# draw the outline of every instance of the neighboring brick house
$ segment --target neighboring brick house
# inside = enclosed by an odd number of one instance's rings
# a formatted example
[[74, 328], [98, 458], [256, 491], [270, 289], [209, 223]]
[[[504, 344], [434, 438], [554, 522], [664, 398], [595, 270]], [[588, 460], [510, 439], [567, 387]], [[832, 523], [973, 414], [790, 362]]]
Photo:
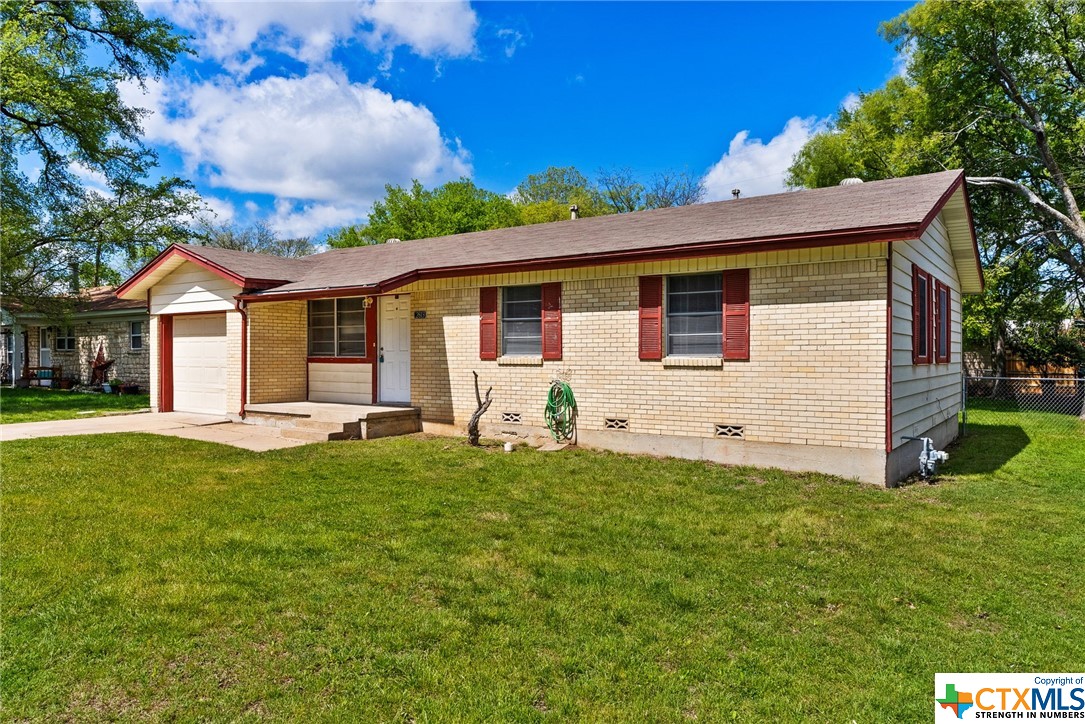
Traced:
[[150, 388], [149, 323], [146, 301], [118, 298], [113, 287], [99, 287], [83, 290], [74, 308], [61, 322], [38, 314], [14, 310], [6, 310], [3, 330], [5, 363], [9, 364], [14, 378], [32, 379], [32, 384], [40, 384], [40, 379], [49, 379], [64, 378], [85, 384], [91, 383], [94, 362], [100, 346], [106, 359], [114, 361], [107, 372], [109, 378], [117, 378], [145, 389]]
[[961, 294], [982, 292], [982, 279], [963, 176], [957, 171], [878, 182], [341, 250], [290, 260], [202, 247], [172, 246], [118, 290], [120, 297], [150, 302], [153, 407], [244, 416], [248, 405], [303, 400], [417, 406], [427, 432], [461, 432], [475, 407], [472, 371], [494, 389], [494, 405], [484, 422], [483, 433], [540, 434], [545, 400], [552, 378], [567, 379], [579, 402], [578, 441], [588, 446], [799, 470], [819, 470], [890, 485], [916, 468], [918, 452], [902, 435], [930, 435], [942, 446], [956, 436], [961, 367]]

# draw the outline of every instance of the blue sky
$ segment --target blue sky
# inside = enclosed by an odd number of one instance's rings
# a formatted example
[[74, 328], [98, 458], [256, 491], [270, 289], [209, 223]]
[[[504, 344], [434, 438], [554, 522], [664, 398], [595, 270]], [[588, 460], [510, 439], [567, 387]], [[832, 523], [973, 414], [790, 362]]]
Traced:
[[628, 167], [645, 176], [667, 169], [685, 169], [705, 179], [710, 199], [723, 198], [736, 186], [747, 195], [778, 192], [790, 157], [854, 92], [876, 89], [901, 68], [897, 52], [877, 35], [878, 24], [902, 12], [910, 3], [655, 3], [464, 3], [311, 2], [213, 3], [185, 0], [171, 4], [143, 3], [146, 13], [167, 18], [191, 37], [200, 57], [185, 59], [145, 94], [128, 87], [126, 100], [154, 112], [144, 123], [148, 141], [160, 154], [162, 170], [190, 178], [222, 222], [266, 221], [282, 234], [319, 236], [332, 228], [362, 220], [387, 183], [407, 184], [416, 177], [429, 187], [466, 174], [484, 188], [507, 194], [525, 176], [551, 165], [575, 165], [592, 177], [599, 168]]

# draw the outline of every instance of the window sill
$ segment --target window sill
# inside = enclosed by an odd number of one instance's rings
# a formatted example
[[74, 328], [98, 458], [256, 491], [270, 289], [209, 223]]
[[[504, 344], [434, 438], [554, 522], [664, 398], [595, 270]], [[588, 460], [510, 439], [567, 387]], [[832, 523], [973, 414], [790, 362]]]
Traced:
[[499, 366], [542, 366], [543, 360], [541, 355], [537, 356], [532, 355], [528, 356], [500, 356], [497, 361]]
[[313, 356], [307, 356], [307, 363], [336, 364], [372, 364], [373, 360], [371, 358], [359, 357], [345, 357], [347, 356], [337, 357], [333, 356], [329, 357]]
[[668, 356], [663, 359], [663, 366], [666, 368], [722, 368], [723, 364], [723, 357], [694, 357]]

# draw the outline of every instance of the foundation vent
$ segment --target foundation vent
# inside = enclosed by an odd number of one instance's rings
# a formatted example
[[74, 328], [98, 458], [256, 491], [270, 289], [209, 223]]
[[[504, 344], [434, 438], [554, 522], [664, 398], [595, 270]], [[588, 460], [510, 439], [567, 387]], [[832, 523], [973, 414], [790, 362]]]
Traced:
[[617, 430], [628, 431], [629, 427], [629, 422], [627, 418], [607, 417], [604, 421], [604, 429], [611, 430]]
[[501, 416], [501, 423], [512, 423], [519, 424], [522, 422], [522, 418], [521, 413], [517, 412], [503, 412]]
[[719, 438], [744, 438], [744, 426], [740, 425], [719, 424], [715, 424], [714, 429], [714, 437]]

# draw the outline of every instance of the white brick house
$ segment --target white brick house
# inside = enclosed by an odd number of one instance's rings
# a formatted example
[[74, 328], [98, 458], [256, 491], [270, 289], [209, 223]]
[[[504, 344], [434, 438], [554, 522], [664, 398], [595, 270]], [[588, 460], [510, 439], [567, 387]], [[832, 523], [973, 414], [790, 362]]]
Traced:
[[307, 400], [358, 404], [403, 404], [419, 408], [426, 431], [460, 432], [474, 408], [472, 371], [495, 390], [486, 433], [539, 433], [551, 379], [567, 378], [578, 400], [580, 445], [837, 474], [890, 485], [916, 468], [917, 452], [901, 436], [927, 434], [943, 445], [957, 434], [961, 366], [961, 294], [982, 292], [982, 278], [962, 173], [954, 171], [887, 181], [342, 250], [291, 260], [200, 247], [172, 246], [118, 290], [122, 297], [148, 300], [151, 316], [152, 406], [244, 417], [250, 405]]

